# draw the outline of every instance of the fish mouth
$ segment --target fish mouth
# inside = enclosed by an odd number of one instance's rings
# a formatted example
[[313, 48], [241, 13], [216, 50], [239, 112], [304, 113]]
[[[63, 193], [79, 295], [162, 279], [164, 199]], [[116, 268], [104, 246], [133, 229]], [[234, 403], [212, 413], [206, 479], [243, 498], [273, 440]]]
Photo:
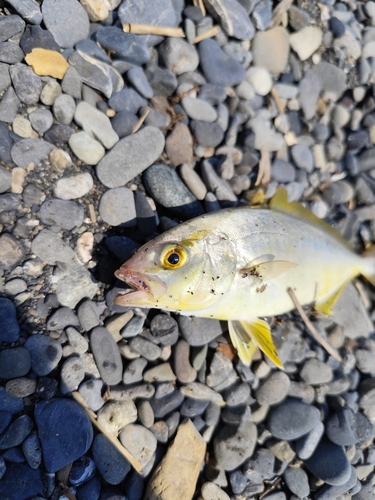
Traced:
[[115, 276], [126, 283], [131, 288], [124, 291], [115, 298], [115, 303], [119, 305], [150, 305], [155, 304], [160, 296], [166, 292], [168, 286], [161, 279], [154, 275], [150, 275], [122, 267], [117, 271], [115, 272]]

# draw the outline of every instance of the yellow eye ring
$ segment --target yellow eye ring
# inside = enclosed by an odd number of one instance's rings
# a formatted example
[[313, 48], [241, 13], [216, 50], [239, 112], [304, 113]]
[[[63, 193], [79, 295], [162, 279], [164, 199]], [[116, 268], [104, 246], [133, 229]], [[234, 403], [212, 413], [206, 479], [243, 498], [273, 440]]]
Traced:
[[172, 270], [180, 267], [185, 264], [187, 258], [187, 254], [186, 250], [182, 247], [178, 245], [169, 245], [164, 248], [160, 257], [161, 264], [164, 268]]

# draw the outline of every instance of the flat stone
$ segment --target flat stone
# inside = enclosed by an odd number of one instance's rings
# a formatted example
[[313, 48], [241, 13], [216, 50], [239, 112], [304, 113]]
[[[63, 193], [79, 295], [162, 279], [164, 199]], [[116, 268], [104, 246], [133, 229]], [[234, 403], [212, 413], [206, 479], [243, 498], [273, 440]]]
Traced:
[[208, 122], [214, 122], [217, 118], [217, 113], [213, 107], [207, 102], [199, 98], [194, 98], [189, 96], [185, 96], [181, 102], [183, 107], [186, 113], [191, 119], [196, 120], [202, 120]]
[[295, 443], [295, 449], [299, 457], [303, 460], [308, 459], [312, 455], [316, 448], [325, 430], [323, 422], [319, 422], [309, 433], [302, 437], [298, 439]]
[[280, 405], [270, 410], [268, 421], [268, 427], [273, 436], [279, 439], [292, 440], [298, 439], [309, 432], [318, 424], [320, 417], [320, 413], [318, 409], [299, 400], [290, 398]]
[[22, 450], [28, 463], [32, 469], [36, 469], [40, 466], [42, 459], [42, 454], [39, 437], [34, 431], [33, 433], [28, 436], [22, 444]]
[[99, 302], [99, 303], [88, 300], [84, 300], [79, 306], [77, 312], [80, 324], [83, 330], [87, 332], [96, 326], [99, 326], [100, 322], [99, 317], [102, 312], [101, 308], [104, 304], [103, 302]]
[[191, 162], [193, 157], [193, 139], [188, 127], [184, 123], [180, 122], [175, 125], [166, 140], [165, 147], [167, 155], [169, 159], [175, 166], [180, 165]]
[[17, 341], [20, 335], [20, 328], [17, 321], [16, 312], [15, 306], [11, 300], [7, 298], [0, 298], [0, 319], [2, 326], [0, 333], [0, 342], [13, 342]]
[[163, 418], [170, 413], [178, 408], [181, 404], [184, 399], [184, 395], [178, 390], [174, 389], [174, 390], [166, 395], [157, 398], [155, 397], [150, 401], [154, 414], [156, 418]]
[[161, 348], [153, 343], [153, 342], [141, 336], [136, 336], [131, 339], [129, 343], [130, 347], [134, 350], [138, 352], [143, 357], [150, 361], [156, 360], [161, 354]]
[[129, 472], [131, 468], [130, 464], [126, 459], [103, 434], [97, 434], [94, 439], [92, 449], [93, 457], [98, 470], [105, 481], [110, 484], [116, 485], [122, 482]]
[[[97, 174], [100, 180], [106, 187], [113, 188], [122, 186], [131, 180], [143, 171], [159, 158], [164, 148], [165, 141], [164, 136], [161, 131], [153, 127], [145, 127], [138, 132], [122, 139], [104, 157], [97, 166]], [[144, 149], [144, 144], [148, 144], [148, 148]]]
[[42, 48], [55, 51], [60, 53], [60, 46], [56, 42], [51, 33], [47, 30], [42, 29], [40, 26], [33, 26], [28, 24], [25, 29], [20, 41], [20, 45], [24, 53], [27, 54], [31, 52], [35, 48]]
[[319, 77], [313, 70], [308, 70], [302, 79], [299, 84], [299, 100], [301, 104], [302, 110], [306, 119], [311, 119], [315, 115], [317, 103], [320, 94], [322, 89], [322, 85], [321, 81]]
[[18, 167], [26, 169], [32, 162], [36, 166], [42, 161], [47, 159], [49, 154], [55, 147], [48, 142], [41, 139], [36, 139], [29, 138], [25, 139], [22, 139], [16, 143], [13, 147], [11, 151], [11, 155], [14, 162]]
[[7, 379], [12, 379], [26, 375], [29, 371], [31, 367], [31, 361], [29, 351], [23, 347], [15, 347], [15, 348], [4, 350], [0, 352], [0, 378]]
[[201, 491], [201, 495], [203, 500], [230, 500], [230, 499], [229, 495], [216, 484], [213, 482], [207, 482], [202, 485]]
[[282, 27], [277, 27], [266, 31], [257, 33], [254, 38], [252, 45], [252, 51], [254, 59], [253, 64], [256, 66], [267, 68], [271, 74], [281, 74], [285, 69], [287, 64], [289, 53], [289, 33]]
[[8, 381], [6, 385], [6, 390], [9, 395], [16, 398], [22, 398], [30, 396], [36, 392], [36, 380], [30, 379], [26, 377], [19, 377], [21, 378], [16, 378]]
[[128, 424], [120, 434], [119, 438], [124, 447], [141, 463], [142, 469], [153, 459], [157, 444], [156, 438], [151, 431], [138, 424]]
[[215, 12], [220, 18], [221, 24], [226, 33], [230, 36], [243, 40], [249, 40], [253, 38], [255, 33], [255, 30], [244, 7], [240, 3], [233, 0], [208, 0], [208, 3]]
[[316, 385], [325, 384], [331, 382], [333, 375], [332, 368], [327, 364], [315, 358], [312, 358], [306, 361], [300, 373], [300, 377], [307, 383], [311, 385]]
[[80, 334], [78, 330], [71, 326], [66, 327], [66, 332], [69, 342], [69, 343], [77, 354], [83, 354], [88, 351], [88, 346], [89, 346], [88, 342], [84, 336]]
[[74, 67], [69, 66], [65, 74], [61, 83], [61, 86], [64, 93], [70, 95], [76, 99], [82, 99], [82, 82], [77, 71]]
[[77, 390], [81, 382], [84, 380], [86, 367], [84, 361], [79, 356], [73, 355], [64, 361], [61, 369], [61, 373], [60, 390], [63, 395], [68, 395]]
[[63, 200], [70, 200], [80, 198], [86, 195], [93, 187], [93, 179], [91, 175], [87, 171], [82, 173], [78, 174], [67, 177], [60, 178], [56, 183], [54, 191], [55, 196]]
[[0, 20], [0, 42], [6, 41], [23, 30], [25, 26], [25, 22], [20, 16], [16, 15], [3, 15]]
[[102, 195], [99, 206], [99, 213], [104, 222], [112, 226], [133, 227], [137, 224], [134, 196], [133, 192], [129, 189], [125, 187], [117, 187], [119, 188], [109, 189]]
[[254, 90], [258, 95], [265, 96], [271, 91], [273, 84], [272, 78], [269, 71], [263, 67], [253, 66], [247, 70], [246, 75], [246, 80], [250, 83]]
[[32, 419], [27, 415], [22, 415], [12, 422], [8, 428], [1, 434], [0, 439], [0, 450], [6, 450], [20, 445], [26, 438], [30, 433], [34, 425]]
[[90, 346], [103, 381], [109, 385], [116, 385], [122, 380], [122, 371], [123, 370], [121, 356], [117, 345], [109, 331], [103, 327], [95, 327], [91, 333], [90, 338]]
[[373, 428], [369, 420], [362, 413], [355, 413], [349, 408], [345, 407], [333, 414], [326, 423], [326, 433], [330, 441], [340, 446], [361, 445], [370, 441], [373, 434]]
[[159, 382], [157, 383], [171, 382], [176, 380], [176, 376], [173, 371], [171, 367], [170, 363], [163, 363], [155, 367], [151, 368], [145, 372], [144, 372], [143, 376], [143, 380], [150, 383]]
[[55, 225], [66, 230], [71, 230], [75, 227], [79, 227], [83, 224], [84, 216], [84, 211], [81, 205], [73, 201], [54, 199], [49, 199], [42, 204], [39, 211], [41, 220], [45, 225]]
[[307, 473], [300, 467], [288, 467], [284, 473], [284, 477], [286, 484], [291, 492], [299, 498], [303, 498], [308, 496], [310, 492], [310, 488]]
[[77, 0], [67, 0], [62, 7], [58, 0], [48, 0], [42, 4], [43, 20], [48, 29], [61, 48], [73, 47], [80, 40], [88, 38], [89, 34], [89, 19], [85, 10]]
[[37, 135], [35, 133], [32, 129], [31, 124], [29, 120], [19, 115], [17, 115], [14, 120], [13, 123], [13, 132], [23, 138], [27, 138], [34, 137]]
[[24, 53], [18, 45], [12, 42], [2, 42], [0, 45], [0, 61], [4, 63], [13, 64], [18, 63], [22, 61], [24, 57]]
[[239, 85], [245, 78], [246, 74], [244, 69], [239, 62], [234, 59], [223, 52], [218, 43], [212, 39], [206, 39], [199, 43], [200, 64], [204, 75], [208, 82], [215, 85], [224, 86], [222, 87]]
[[184, 384], [192, 382], [196, 379], [197, 373], [195, 369], [191, 365], [189, 360], [190, 348], [189, 344], [184, 340], [180, 340], [177, 344], [175, 349], [174, 356], [174, 365], [176, 374], [179, 381]]
[[105, 150], [102, 145], [86, 132], [82, 131], [71, 135], [69, 139], [69, 145], [76, 156], [87, 165], [95, 165], [102, 159], [105, 154]]
[[54, 399], [54, 400], [36, 403], [35, 412], [35, 418], [38, 428], [38, 432], [42, 447], [43, 453], [43, 462], [48, 472], [56, 472], [80, 457], [86, 453], [90, 447], [93, 439], [93, 431], [92, 426], [84, 410], [79, 404], [72, 400], [66, 399]]
[[125, 137], [132, 134], [134, 128], [138, 122], [138, 117], [134, 113], [124, 110], [116, 113], [116, 114], [111, 120], [111, 124], [113, 129], [120, 138]]
[[286, 183], [293, 182], [296, 177], [296, 173], [294, 167], [289, 163], [281, 159], [275, 159], [271, 167], [271, 178], [276, 181], [282, 183]]
[[177, 75], [185, 73], [189, 71], [195, 71], [199, 63], [198, 53], [195, 48], [181, 38], [166, 38], [164, 42], [159, 47], [160, 55], [165, 67]]
[[[13, 397], [7, 393], [4, 387], [0, 387], [0, 410], [4, 417], [4, 421], [8, 420], [6, 415], [3, 413], [8, 413], [11, 415], [18, 414], [24, 410], [24, 406], [23, 399], [18, 397]], [[8, 426], [4, 425], [3, 430]]]
[[216, 123], [210, 123], [206, 121], [198, 120], [191, 120], [190, 127], [193, 133], [193, 134], [199, 145], [205, 148], [214, 148], [220, 145], [223, 140], [224, 136], [224, 130]]
[[57, 283], [56, 293], [60, 304], [67, 307], [74, 308], [82, 299], [87, 298], [91, 299], [96, 293], [98, 286], [96, 281], [89, 270], [74, 260], [62, 263], [59, 262], [59, 268], [55, 270], [54, 275], [56, 279]]
[[0, 483], [0, 495], [4, 498], [11, 498], [15, 500], [26, 500], [36, 495], [42, 495], [44, 492], [44, 486], [41, 469], [32, 469], [29, 465], [22, 463], [11, 463], [7, 462], [6, 471], [2, 477]]
[[333, 64], [325, 62], [321, 62], [313, 67], [313, 72], [318, 78], [325, 95], [327, 98], [335, 102], [340, 98], [347, 88], [346, 77], [344, 70]]
[[36, 375], [43, 376], [47, 375], [56, 368], [62, 356], [62, 348], [59, 342], [45, 335], [35, 334], [28, 338], [25, 344], [25, 348], [29, 351], [31, 358], [31, 366]]
[[66, 262], [72, 260], [74, 256], [74, 251], [58, 234], [48, 229], [43, 229], [32, 241], [32, 251], [43, 261], [51, 265], [55, 265], [57, 261], [62, 262]]
[[167, 69], [161, 68], [157, 66], [149, 66], [145, 72], [148, 80], [154, 92], [155, 96], [167, 97], [171, 96], [177, 87], [178, 83], [177, 79], [173, 72]]
[[245, 462], [245, 460], [251, 457], [255, 448], [257, 437], [257, 428], [251, 421], [243, 421], [238, 427], [226, 424], [218, 433], [214, 440], [214, 449], [215, 457], [218, 467], [226, 471], [230, 471], [236, 469]]
[[156, 163], [148, 168], [144, 174], [144, 182], [147, 190], [158, 203], [167, 208], [173, 213], [184, 219], [187, 219], [202, 214], [202, 209], [200, 204], [185, 186], [174, 169], [163, 164]]
[[142, 381], [143, 377], [143, 372], [148, 363], [146, 359], [142, 358], [138, 358], [129, 362], [126, 367], [124, 371], [123, 380], [124, 384], [129, 385], [138, 382]]
[[119, 138], [117, 134], [113, 130], [111, 122], [106, 115], [86, 102], [82, 101], [77, 106], [74, 116], [75, 122], [87, 133], [94, 136], [106, 149], [110, 149], [118, 142]]
[[131, 64], [135, 64], [140, 66], [149, 62], [151, 56], [150, 51], [143, 37], [130, 33], [126, 33], [120, 28], [113, 26], [106, 26], [99, 29], [95, 34], [96, 40], [100, 45], [104, 49], [114, 54], [118, 58]]
[[318, 49], [322, 42], [323, 38], [323, 34], [321, 30], [317, 27], [313, 26], [307, 26], [295, 33], [291, 34], [289, 39], [291, 48], [298, 54], [300, 60], [304, 61], [313, 55], [314, 52]]
[[76, 107], [75, 100], [70, 95], [64, 94], [60, 94], [62, 95], [57, 96], [53, 104], [53, 113], [55, 118], [58, 123], [65, 125], [70, 125], [73, 119]]
[[[182, 500], [190, 500], [194, 494], [201, 466], [205, 455], [206, 445], [203, 439], [190, 420], [185, 420], [178, 428], [176, 436], [173, 442], [169, 447], [165, 455], [153, 473], [147, 486], [144, 498], [146, 500], [155, 500], [162, 496], [164, 500], [174, 500], [179, 497]], [[179, 473], [183, 470], [184, 474]]]
[[10, 67], [10, 74], [15, 91], [20, 101], [26, 104], [33, 104], [37, 102], [41, 93], [42, 89], [42, 83], [40, 77], [35, 74], [33, 70], [24, 64], [18, 63]]
[[[19, 109], [21, 103], [14, 90], [13, 87], [9, 87], [5, 92], [1, 100], [0, 105], [0, 121], [8, 123], [12, 123], [16, 116]], [[3, 151], [1, 156], [5, 159], [11, 155], [5, 150], [6, 146], [11, 145], [12, 141], [8, 140], [2, 145], [2, 149], [4, 148], [5, 151]]]
[[334, 486], [338, 486], [344, 484], [349, 480], [351, 473], [351, 469], [350, 464], [346, 455], [344, 447], [334, 444], [323, 438], [320, 442], [312, 456], [308, 459], [305, 462], [306, 467], [317, 477], [326, 483]]
[[292, 146], [291, 151], [292, 158], [297, 167], [301, 169], [305, 170], [310, 174], [314, 169], [314, 160], [313, 155], [310, 149], [304, 144], [300, 143]]
[[41, 48], [34, 48], [30, 53], [26, 55], [25, 60], [29, 66], [31, 66], [34, 71], [37, 75], [44, 76], [50, 76], [55, 78], [62, 79], [64, 76], [69, 66], [68, 62], [65, 59], [59, 52]]
[[120, 91], [111, 97], [108, 102], [109, 106], [116, 111], [127, 111], [136, 114], [141, 107], [147, 106], [147, 102], [137, 91], [132, 88], [125, 88]]
[[261, 405], [270, 405], [279, 403], [287, 396], [290, 385], [290, 380], [288, 376], [283, 372], [278, 371], [274, 373], [266, 380], [261, 382], [260, 386], [257, 391], [256, 396], [257, 402]]
[[224, 332], [223, 328], [218, 320], [215, 320], [203, 318], [193, 318], [186, 316], [178, 316], [177, 320], [182, 337], [192, 346], [201, 346], [210, 342], [219, 336]]
[[98, 421], [106, 431], [116, 436], [128, 425], [136, 421], [137, 419], [137, 409], [133, 401], [129, 399], [124, 401], [110, 401], [101, 408], [98, 413]]
[[34, 0], [9, 0], [9, 4], [16, 10], [19, 15], [29, 23], [34, 24], [40, 24], [42, 20], [42, 16], [39, 4]]
[[9, 71], [9, 66], [6, 64], [0, 63], [0, 92], [4, 92], [11, 84], [11, 81]]
[[21, 261], [25, 254], [25, 249], [23, 243], [12, 235], [8, 233], [3, 233], [0, 237], [0, 269], [6, 270], [11, 269], [18, 263]]

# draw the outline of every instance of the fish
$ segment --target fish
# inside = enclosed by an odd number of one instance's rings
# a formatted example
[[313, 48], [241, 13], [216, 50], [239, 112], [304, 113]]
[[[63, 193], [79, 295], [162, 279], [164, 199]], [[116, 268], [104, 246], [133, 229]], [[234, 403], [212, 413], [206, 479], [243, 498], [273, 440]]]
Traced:
[[116, 277], [125, 282], [129, 288], [115, 298], [115, 304], [123, 306], [160, 309], [184, 315], [227, 321], [230, 339], [241, 361], [249, 366], [257, 347], [277, 366], [283, 368], [274, 343], [269, 323], [264, 318], [282, 315], [294, 309], [295, 305], [287, 290], [292, 289], [300, 305], [312, 304], [318, 312], [328, 316], [332, 313], [332, 307], [347, 284], [355, 277], [362, 275], [375, 286], [375, 251], [371, 249], [360, 255], [354, 251], [346, 240], [326, 222], [318, 218], [298, 202], [288, 202], [286, 189], [280, 187], [266, 208], [246, 206], [224, 209], [197, 217], [172, 228], [144, 245], [115, 272]]

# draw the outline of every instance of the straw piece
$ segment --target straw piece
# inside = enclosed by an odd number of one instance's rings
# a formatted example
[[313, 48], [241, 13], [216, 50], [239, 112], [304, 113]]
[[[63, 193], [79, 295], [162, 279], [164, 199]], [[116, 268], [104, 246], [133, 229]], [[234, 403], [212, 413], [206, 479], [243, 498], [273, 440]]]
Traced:
[[138, 121], [133, 128], [132, 133], [132, 134], [138, 131], [148, 115], [150, 111], [149, 109], [146, 109], [141, 116]]
[[84, 399], [77, 391], [73, 391], [72, 394], [73, 398], [83, 407], [87, 414], [90, 420], [97, 429], [104, 434], [107, 438], [115, 447], [129, 462], [133, 466], [136, 471], [140, 473], [142, 469], [141, 463], [134, 457], [131, 454], [119, 441], [113, 434], [107, 432], [105, 428], [96, 420], [96, 416], [94, 412], [88, 407]]
[[174, 37], [185, 37], [184, 31], [180, 28], [142, 24], [134, 23], [125, 23], [121, 26], [123, 27], [123, 31], [127, 33], [131, 33], [141, 35], [158, 35]]
[[288, 11], [291, 6], [293, 2], [293, 0], [282, 0], [276, 7], [273, 12], [272, 19], [269, 28], [273, 28], [279, 25], [284, 14]]
[[265, 150], [261, 150], [260, 153], [261, 153], [261, 157], [259, 163], [258, 175], [255, 184], [255, 186], [259, 186], [261, 184], [267, 185], [269, 183], [271, 175], [271, 167], [270, 156], [269, 151]]
[[220, 30], [218, 26], [214, 26], [209, 30], [198, 36], [194, 39], [194, 44], [198, 43], [203, 40], [209, 38], [216, 36], [219, 32]]
[[97, 221], [95, 210], [93, 204], [89, 204], [88, 209], [89, 207], [89, 212], [91, 221], [95, 224]]
[[273, 97], [275, 101], [275, 103], [279, 113], [282, 114], [283, 114], [285, 110], [284, 108], [285, 108], [282, 104], [280, 100], [280, 98], [275, 88], [273, 87], [271, 90], [271, 94]]
[[287, 290], [294, 304], [306, 326], [315, 340], [333, 357], [337, 360], [341, 362], [342, 360], [341, 356], [338, 353], [317, 331], [313, 325], [308, 318], [302, 307], [299, 302], [292, 288], [289, 287]]

